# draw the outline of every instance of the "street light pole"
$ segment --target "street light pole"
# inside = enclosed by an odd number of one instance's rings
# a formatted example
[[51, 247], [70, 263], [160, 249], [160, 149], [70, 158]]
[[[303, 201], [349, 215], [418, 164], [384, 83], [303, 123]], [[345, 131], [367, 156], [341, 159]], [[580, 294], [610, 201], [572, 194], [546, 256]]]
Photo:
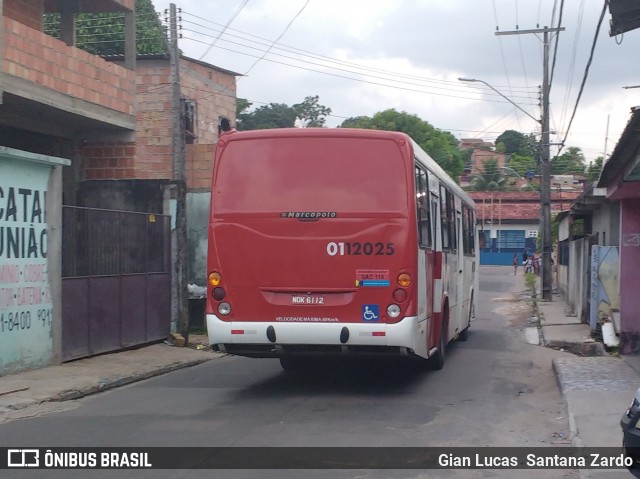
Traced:
[[465, 78], [459, 77], [458, 80], [465, 82], [477, 82], [481, 83], [485, 85], [509, 102], [524, 113], [529, 117], [538, 123], [540, 123], [540, 120], [534, 117], [516, 103], [496, 89], [488, 83], [482, 80], [469, 78]]

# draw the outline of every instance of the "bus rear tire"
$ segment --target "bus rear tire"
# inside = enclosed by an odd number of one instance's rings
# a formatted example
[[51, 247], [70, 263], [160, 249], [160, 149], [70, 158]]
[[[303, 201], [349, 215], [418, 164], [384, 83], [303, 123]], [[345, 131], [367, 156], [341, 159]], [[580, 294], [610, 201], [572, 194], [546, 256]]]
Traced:
[[475, 314], [474, 308], [475, 308], [473, 293], [471, 295], [471, 306], [469, 312], [469, 321], [467, 327], [462, 330], [459, 334], [458, 340], [463, 341], [463, 342], [468, 340], [469, 332], [469, 330], [472, 318], [474, 318]]
[[296, 372], [302, 370], [304, 367], [304, 362], [302, 358], [289, 356], [284, 356], [279, 358], [280, 364], [283, 370], [287, 372]]
[[441, 326], [439, 342], [437, 351], [435, 355], [430, 358], [430, 365], [433, 370], [439, 370], [443, 369], [445, 361], [445, 357], [446, 341], [445, 337], [446, 331], [444, 317], [441, 322]]
[[461, 341], [467, 341], [469, 336], [469, 326], [468, 326], [460, 332], [458, 338]]

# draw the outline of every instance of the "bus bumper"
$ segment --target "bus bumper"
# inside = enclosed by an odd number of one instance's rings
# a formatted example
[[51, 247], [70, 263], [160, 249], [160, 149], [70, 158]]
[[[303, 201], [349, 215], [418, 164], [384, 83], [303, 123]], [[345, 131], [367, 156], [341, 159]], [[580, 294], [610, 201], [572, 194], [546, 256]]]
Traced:
[[243, 322], [223, 321], [214, 314], [206, 314], [209, 341], [212, 349], [238, 355], [252, 357], [281, 357], [292, 354], [305, 355], [361, 354], [416, 355], [426, 358], [426, 321], [418, 321], [418, 317], [406, 317], [394, 324], [374, 323], [267, 322]]

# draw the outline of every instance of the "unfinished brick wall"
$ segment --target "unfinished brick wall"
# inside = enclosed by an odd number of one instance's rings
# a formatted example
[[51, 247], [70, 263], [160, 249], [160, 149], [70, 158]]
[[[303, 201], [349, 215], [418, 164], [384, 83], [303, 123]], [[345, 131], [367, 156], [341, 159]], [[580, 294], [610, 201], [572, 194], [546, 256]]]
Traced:
[[5, 16], [4, 21], [4, 46], [2, 68], [4, 73], [26, 80], [58, 92], [130, 115], [134, 115], [134, 72], [74, 47], [69, 47], [63, 42], [45, 34], [34, 28]]
[[183, 97], [196, 103], [196, 118], [195, 133], [197, 137], [197, 143], [216, 143], [218, 138], [218, 117], [226, 117], [235, 125], [236, 109], [236, 77], [228, 72], [222, 71], [196, 61], [187, 60], [183, 58], [180, 65], [181, 71], [181, 89]]
[[143, 179], [173, 179], [172, 143], [173, 139], [172, 121], [171, 71], [168, 58], [158, 60], [138, 60], [136, 69], [137, 113], [136, 142], [137, 152], [135, 169], [136, 177]]
[[42, 17], [44, 12], [43, 3], [41, 0], [4, 0], [3, 5], [3, 15], [9, 18], [27, 26], [32, 29], [40, 31], [42, 30]]
[[136, 178], [135, 169], [136, 147], [134, 143], [112, 142], [101, 142], [99, 143], [90, 143], [83, 146], [78, 153], [83, 158], [82, 162], [81, 177], [82, 180], [125, 179], [131, 179]]
[[[180, 64], [181, 98], [194, 102], [196, 115], [193, 133], [197, 136], [192, 143], [185, 146], [187, 185], [190, 190], [210, 190], [214, 150], [218, 137], [218, 118], [224, 116], [235, 122], [235, 76], [203, 63], [182, 58]], [[137, 119], [135, 177], [142, 179], [173, 179], [172, 143], [173, 135], [171, 89], [171, 72], [168, 58], [167, 59], [139, 60], [137, 64]]]
[[189, 190], [210, 190], [213, 170], [213, 163], [216, 145], [210, 144], [194, 144], [192, 145], [187, 145], [186, 152], [186, 164], [187, 186]]

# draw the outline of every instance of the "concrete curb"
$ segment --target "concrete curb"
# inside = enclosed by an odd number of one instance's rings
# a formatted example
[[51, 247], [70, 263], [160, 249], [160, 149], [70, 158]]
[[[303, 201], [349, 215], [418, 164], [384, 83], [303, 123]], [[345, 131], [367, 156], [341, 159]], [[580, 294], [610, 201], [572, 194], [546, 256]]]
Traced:
[[40, 402], [59, 402], [77, 399], [126, 385], [141, 381], [181, 369], [192, 367], [208, 361], [214, 358], [205, 358], [201, 359], [175, 363], [163, 366], [153, 370], [140, 372], [134, 372], [129, 375], [123, 376], [114, 376], [106, 378], [100, 378], [97, 384], [76, 389], [71, 389], [63, 391], [54, 396], [45, 399]]

